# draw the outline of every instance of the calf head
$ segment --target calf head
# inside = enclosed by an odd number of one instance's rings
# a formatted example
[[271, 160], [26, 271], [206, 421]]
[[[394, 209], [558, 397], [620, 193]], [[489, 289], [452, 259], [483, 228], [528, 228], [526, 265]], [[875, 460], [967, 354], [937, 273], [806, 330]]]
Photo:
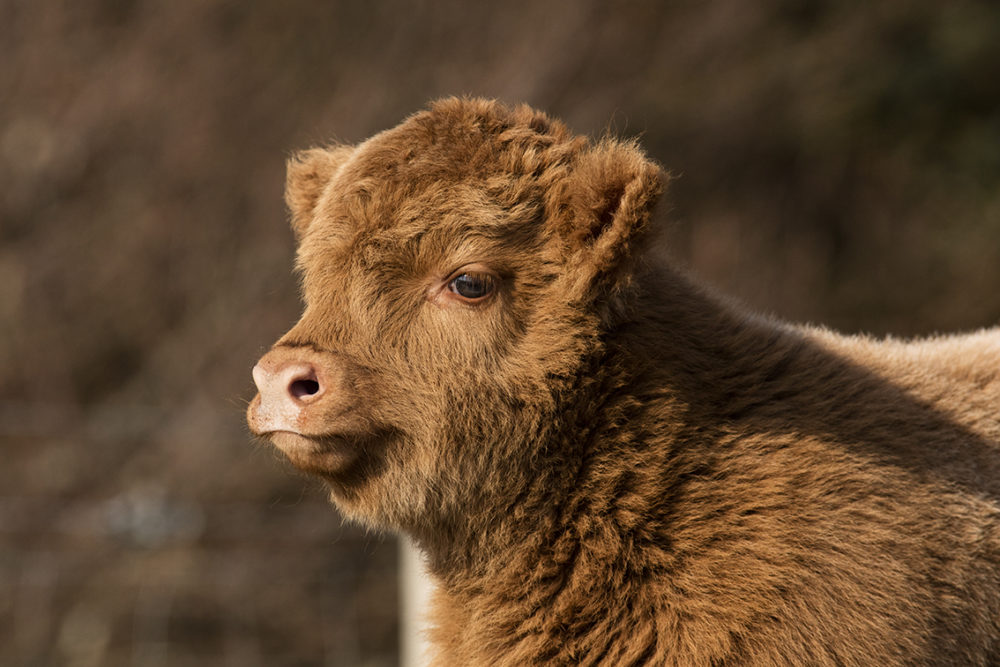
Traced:
[[306, 306], [300, 320], [260, 360], [252, 373], [259, 390], [247, 413], [252, 432], [269, 438], [296, 466], [324, 478], [343, 513], [370, 525], [406, 530], [418, 536], [453, 529], [464, 517], [501, 508], [509, 498], [572, 455], [573, 441], [558, 438], [581, 405], [588, 366], [599, 352], [601, 335], [629, 295], [631, 270], [662, 183], [661, 171], [632, 144], [608, 140], [593, 143], [570, 134], [560, 123], [526, 107], [513, 109], [485, 100], [447, 99], [359, 145], [309, 150], [289, 161], [286, 197], [298, 243], [297, 265]]

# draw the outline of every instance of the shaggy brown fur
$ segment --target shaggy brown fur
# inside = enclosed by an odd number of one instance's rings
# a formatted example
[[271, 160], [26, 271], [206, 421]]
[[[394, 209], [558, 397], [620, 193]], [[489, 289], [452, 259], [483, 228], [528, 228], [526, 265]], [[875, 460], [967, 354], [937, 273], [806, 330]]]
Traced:
[[262, 392], [248, 410], [252, 430], [267, 435], [299, 466], [325, 478], [342, 513], [364, 524], [408, 533], [421, 545], [438, 585], [432, 637], [441, 665], [987, 665], [1000, 661], [1000, 330], [909, 343], [850, 337], [756, 317], [698, 287], [671, 266], [648, 265], [640, 253], [665, 176], [634, 144], [612, 140], [588, 142], [536, 111], [479, 100], [448, 99], [357, 146], [308, 151], [290, 163], [287, 196], [297, 236], [306, 312], [254, 370]]

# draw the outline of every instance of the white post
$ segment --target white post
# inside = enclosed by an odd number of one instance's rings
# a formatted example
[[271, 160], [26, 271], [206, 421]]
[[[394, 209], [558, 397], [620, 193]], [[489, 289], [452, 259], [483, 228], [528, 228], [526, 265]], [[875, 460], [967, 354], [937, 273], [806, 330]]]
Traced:
[[429, 647], [425, 634], [427, 612], [433, 585], [426, 571], [422, 555], [414, 545], [406, 538], [400, 537], [400, 596], [401, 600], [400, 619], [401, 638], [400, 647], [400, 667], [427, 667], [429, 663]]

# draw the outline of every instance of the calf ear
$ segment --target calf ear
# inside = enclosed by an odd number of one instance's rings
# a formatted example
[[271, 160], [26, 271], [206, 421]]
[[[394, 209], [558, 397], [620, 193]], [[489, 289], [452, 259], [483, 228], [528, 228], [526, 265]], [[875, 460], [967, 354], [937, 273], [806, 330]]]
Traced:
[[316, 207], [321, 195], [339, 168], [354, 151], [354, 147], [341, 145], [328, 148], [314, 148], [298, 152], [287, 161], [286, 168], [285, 202], [291, 214], [291, 225], [297, 239], [301, 239], [312, 220]]
[[613, 289], [618, 288], [630, 273], [633, 262], [641, 250], [655, 205], [666, 184], [667, 175], [638, 148], [635, 143], [606, 139], [584, 150], [571, 168], [562, 196], [564, 200], [560, 234], [566, 244], [574, 273], [582, 283], [577, 285], [584, 290], [604, 285]]

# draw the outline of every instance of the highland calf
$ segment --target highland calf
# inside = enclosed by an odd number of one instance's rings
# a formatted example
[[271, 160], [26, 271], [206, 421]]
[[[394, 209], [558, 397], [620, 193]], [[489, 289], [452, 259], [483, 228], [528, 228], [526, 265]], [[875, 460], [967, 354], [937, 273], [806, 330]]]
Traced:
[[363, 524], [409, 534], [422, 549], [437, 585], [431, 637], [439, 663], [449, 665], [1000, 665], [1000, 330], [911, 342], [852, 337], [754, 316], [698, 287], [675, 268], [645, 260], [642, 251], [666, 176], [633, 143], [610, 140], [588, 142], [537, 111], [480, 100], [448, 99], [359, 145], [307, 150], [289, 163], [287, 188], [306, 306], [300, 321], [258, 362], [253, 374], [260, 392], [248, 409], [251, 430], [270, 439], [296, 466], [324, 478], [340, 511]]

